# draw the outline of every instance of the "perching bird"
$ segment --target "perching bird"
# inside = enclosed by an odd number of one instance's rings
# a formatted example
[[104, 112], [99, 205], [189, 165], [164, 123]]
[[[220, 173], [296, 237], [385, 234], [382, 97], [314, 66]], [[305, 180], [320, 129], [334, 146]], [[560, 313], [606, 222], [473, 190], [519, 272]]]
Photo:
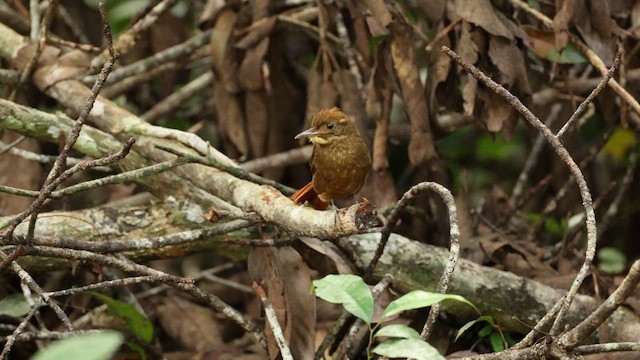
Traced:
[[310, 162], [312, 181], [295, 193], [292, 198], [295, 203], [303, 204], [307, 200], [315, 209], [324, 210], [335, 199], [349, 198], [359, 192], [362, 188], [371, 165], [371, 157], [367, 146], [358, 134], [352, 121], [341, 111], [336, 107], [332, 108], [319, 111], [313, 118], [311, 128], [296, 135], [295, 139], [308, 137], [314, 146]]

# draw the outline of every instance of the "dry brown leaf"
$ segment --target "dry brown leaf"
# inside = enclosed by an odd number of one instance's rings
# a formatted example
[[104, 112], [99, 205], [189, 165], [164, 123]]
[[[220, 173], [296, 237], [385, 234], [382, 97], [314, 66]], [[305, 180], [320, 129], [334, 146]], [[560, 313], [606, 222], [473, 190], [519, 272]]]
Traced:
[[307, 86], [307, 94], [308, 94], [306, 114], [305, 129], [311, 122], [311, 118], [319, 111], [326, 108], [331, 108], [337, 104], [338, 94], [337, 88], [331, 80], [330, 74], [322, 74], [320, 67], [316, 63], [310, 71]]
[[589, 7], [583, 4], [576, 9], [575, 22], [577, 28], [585, 42], [606, 64], [612, 64], [616, 52], [618, 37], [624, 36], [628, 36], [628, 32], [619, 28], [613, 19], [607, 2], [602, 0], [593, 0], [589, 2]]
[[188, 349], [203, 352], [214, 350], [221, 347], [224, 343], [221, 330], [214, 311], [206, 307], [201, 306], [181, 298], [173, 296], [169, 296], [160, 298], [164, 301], [158, 306], [157, 311], [158, 319], [164, 331], [172, 338]]
[[354, 274], [354, 269], [352, 269], [352, 265], [347, 259], [342, 256], [340, 252], [335, 246], [332, 242], [324, 241], [316, 238], [300, 237], [298, 238], [306, 245], [317, 252], [329, 258], [334, 264], [336, 269], [339, 274]]
[[455, 7], [457, 14], [465, 20], [479, 26], [491, 34], [504, 37], [510, 39], [514, 39], [514, 35], [512, 30], [508, 25], [504, 23], [504, 19], [498, 16], [490, 0], [455, 0]]
[[525, 26], [524, 29], [527, 34], [528, 39], [525, 43], [530, 50], [541, 59], [549, 59], [549, 56], [553, 53], [561, 53], [556, 47], [555, 33], [548, 31], [541, 30], [531, 26]]
[[461, 23], [460, 30], [460, 37], [456, 48], [456, 52], [463, 58], [470, 63], [474, 64], [478, 61], [479, 53], [478, 45], [472, 35], [471, 30], [471, 25], [465, 21]]
[[531, 88], [528, 80], [526, 66], [523, 54], [514, 41], [509, 40], [491, 35], [489, 43], [489, 50], [488, 54], [492, 62], [500, 72], [499, 82], [505, 87], [510, 88], [516, 83], [518, 89], [526, 93], [531, 93]]
[[448, 0], [417, 0], [416, 3], [428, 20], [432, 22], [442, 21], [446, 6]]
[[249, 147], [245, 125], [244, 117], [242, 111], [238, 98], [234, 95], [229, 93], [221, 86], [216, 82], [214, 82], [214, 98], [218, 123], [220, 127], [219, 131], [223, 140], [230, 142], [233, 148], [227, 148], [229, 156], [246, 156], [249, 152]]
[[409, 156], [411, 163], [415, 166], [421, 166], [437, 158], [429, 123], [429, 111], [425, 97], [424, 90], [416, 64], [411, 31], [403, 25], [394, 23], [392, 27], [391, 55], [394, 69], [401, 89], [401, 94], [411, 123], [412, 129], [409, 145]]
[[473, 115], [476, 99], [478, 87], [478, 82], [476, 78], [469, 74], [467, 74], [466, 79], [467, 80], [464, 85], [462, 94], [464, 102], [463, 105], [464, 113], [467, 115]]
[[353, 121], [359, 134], [368, 145], [371, 146], [372, 140], [372, 133], [368, 129], [368, 118], [366, 110], [366, 106], [357, 82], [356, 78], [352, 72], [346, 69], [341, 69], [332, 74], [333, 83], [335, 84], [341, 99], [341, 108]]
[[266, 144], [268, 137], [270, 122], [268, 107], [266, 96], [263, 91], [247, 91], [245, 94], [245, 104], [247, 123], [247, 130], [251, 149], [251, 153], [254, 158], [264, 156], [266, 151]]
[[[310, 293], [311, 285], [311, 278], [309, 269], [303, 261], [301, 256], [291, 247], [286, 246], [279, 248], [256, 248], [251, 251], [248, 261], [250, 276], [264, 287], [276, 313], [280, 325], [288, 342], [294, 359], [313, 359], [314, 350], [315, 326], [316, 322], [315, 309], [315, 297]], [[279, 355], [279, 350], [270, 326], [267, 326], [266, 332], [270, 358], [274, 359]]]
[[247, 49], [253, 46], [258, 42], [268, 36], [271, 32], [276, 23], [277, 19], [275, 16], [265, 18], [253, 23], [249, 28], [242, 31], [247, 33], [241, 39], [236, 42], [235, 47], [241, 49]]
[[203, 28], [205, 23], [209, 23], [214, 21], [220, 10], [222, 10], [226, 5], [226, 0], [207, 0], [204, 8], [197, 22], [199, 28]]
[[384, 0], [370, 0], [363, 3], [366, 6], [368, 11], [365, 12], [366, 20], [371, 36], [380, 36], [388, 34], [388, 26], [392, 19], [391, 13], [390, 13]]
[[264, 88], [263, 69], [264, 56], [265, 56], [269, 47], [269, 38], [264, 38], [256, 46], [247, 50], [244, 58], [240, 66], [238, 74], [238, 80], [241, 86], [245, 90], [256, 91]]
[[[489, 91], [480, 91], [479, 96], [483, 99], [484, 103], [483, 108], [479, 119], [484, 123], [488, 131], [492, 133], [500, 132], [505, 126], [506, 122], [512, 119], [512, 112], [514, 111], [509, 103], [504, 98]], [[517, 118], [513, 117], [514, 122]]]
[[237, 83], [237, 65], [231, 44], [232, 36], [232, 32], [236, 23], [237, 18], [237, 14], [229, 9], [225, 9], [219, 15], [211, 33], [210, 44], [210, 50], [213, 67], [217, 79], [224, 87], [226, 91], [234, 93], [239, 91], [239, 87]]
[[568, 41], [568, 30], [574, 17], [576, 3], [579, 2], [576, 0], [557, 0], [556, 3], [557, 12], [553, 20], [553, 27], [556, 34], [555, 41], [556, 39], [556, 48], [563, 49], [566, 45]]

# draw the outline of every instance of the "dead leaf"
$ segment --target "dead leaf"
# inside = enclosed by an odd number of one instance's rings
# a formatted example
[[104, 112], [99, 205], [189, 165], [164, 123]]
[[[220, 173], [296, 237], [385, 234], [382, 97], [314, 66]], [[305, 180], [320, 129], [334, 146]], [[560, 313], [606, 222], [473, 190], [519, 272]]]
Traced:
[[392, 27], [391, 55], [395, 73], [401, 88], [401, 95], [405, 104], [405, 108], [411, 123], [412, 129], [409, 145], [409, 156], [411, 163], [415, 166], [421, 166], [428, 162], [436, 161], [437, 155], [431, 132], [429, 120], [429, 111], [425, 97], [424, 90], [417, 67], [413, 46], [414, 44], [410, 29], [403, 25], [394, 23]]
[[363, 97], [361, 96], [362, 90], [360, 90], [355, 76], [350, 70], [342, 69], [333, 73], [332, 79], [336, 87], [341, 98], [341, 108], [353, 121], [359, 134], [370, 147], [372, 140], [372, 134], [369, 130], [369, 119], [367, 115], [366, 108]]
[[240, 86], [245, 90], [256, 91], [264, 88], [264, 82], [262, 68], [265, 56], [269, 47], [269, 39], [265, 38], [259, 42], [256, 46], [247, 50], [244, 58], [240, 66], [238, 74], [238, 79]]
[[331, 108], [337, 104], [338, 94], [337, 88], [330, 79], [331, 78], [330, 74], [322, 74], [320, 67], [316, 64], [311, 68], [307, 85], [307, 94], [308, 94], [306, 114], [305, 128], [308, 127], [311, 122], [311, 118], [319, 111], [326, 108]]
[[523, 54], [514, 41], [508, 40], [500, 37], [490, 36], [488, 55], [492, 62], [500, 72], [499, 82], [504, 86], [509, 89], [515, 84], [518, 89], [527, 94], [531, 93], [531, 88], [528, 80], [526, 66]]
[[[480, 117], [480, 119], [485, 125], [488, 131], [492, 133], [500, 132], [505, 126], [506, 122], [512, 119], [512, 112], [514, 111], [509, 103], [502, 97], [490, 91], [483, 91], [478, 94], [483, 99], [484, 105]], [[516, 116], [513, 121], [517, 120]]]
[[204, 8], [197, 22], [199, 28], [201, 29], [206, 28], [205, 24], [212, 23], [221, 10], [226, 6], [226, 0], [208, 0], [206, 3]]
[[471, 75], [467, 73], [466, 80], [467, 80], [464, 85], [462, 94], [464, 102], [463, 107], [465, 115], [473, 115], [476, 99], [478, 87], [478, 82], [476, 78]]
[[354, 270], [351, 263], [341, 255], [341, 251], [335, 247], [335, 244], [315, 238], [299, 237], [300, 240], [306, 245], [317, 252], [329, 258], [334, 264], [336, 269], [339, 274], [353, 274]]
[[556, 48], [560, 49], [564, 49], [568, 41], [568, 30], [574, 17], [575, 9], [577, 0], [558, 0], [556, 3], [557, 12], [553, 20], [553, 26], [556, 36], [555, 38], [556, 42]]
[[214, 311], [206, 307], [201, 306], [184, 299], [173, 296], [161, 297], [164, 301], [158, 307], [156, 312], [160, 323], [165, 332], [172, 338], [188, 349], [200, 352], [204, 352], [217, 349], [224, 344], [219, 322], [216, 319], [216, 315]]
[[233, 51], [233, 47], [231, 46], [232, 34], [237, 18], [237, 14], [229, 9], [225, 9], [219, 15], [211, 33], [210, 44], [210, 50], [213, 67], [217, 79], [227, 92], [235, 93], [239, 91], [236, 77], [237, 68], [236, 55]]
[[387, 35], [389, 32], [387, 27], [392, 20], [392, 17], [384, 0], [371, 0], [362, 3], [367, 7], [366, 16], [366, 20], [371, 36], [375, 37], [378, 36]]
[[267, 99], [263, 91], [247, 91], [245, 94], [245, 105], [247, 124], [247, 131], [250, 144], [251, 154], [253, 158], [261, 157], [266, 155], [266, 144], [268, 137], [270, 122]]
[[[303, 261], [301, 256], [291, 247], [286, 246], [279, 248], [256, 248], [251, 251], [248, 261], [249, 270], [251, 277], [265, 288], [268, 297], [274, 308], [280, 325], [289, 344], [294, 359], [313, 359], [316, 317], [315, 312], [315, 297], [311, 293], [311, 279], [309, 269]], [[266, 332], [270, 358], [275, 359], [280, 352], [273, 336], [271, 328], [267, 326]]]
[[460, 28], [460, 37], [456, 48], [456, 52], [463, 58], [471, 64], [475, 64], [478, 60], [478, 55], [479, 51], [478, 46], [471, 34], [471, 28], [468, 22], [462, 22]]
[[514, 35], [512, 31], [497, 14], [490, 0], [455, 0], [455, 7], [457, 14], [465, 20], [479, 26], [491, 34], [504, 37], [508, 39], [514, 39]]
[[227, 148], [229, 156], [246, 156], [249, 152], [249, 148], [244, 118], [238, 97], [226, 91], [221, 85], [214, 81], [213, 87], [214, 89], [214, 97], [215, 107], [221, 138], [232, 145], [231, 149]]
[[262, 40], [270, 34], [277, 21], [277, 17], [273, 16], [272, 17], [268, 17], [255, 22], [248, 28], [242, 31], [242, 33], [247, 33], [241, 39], [236, 42], [235, 47], [241, 49], [245, 50], [253, 46], [257, 43]]

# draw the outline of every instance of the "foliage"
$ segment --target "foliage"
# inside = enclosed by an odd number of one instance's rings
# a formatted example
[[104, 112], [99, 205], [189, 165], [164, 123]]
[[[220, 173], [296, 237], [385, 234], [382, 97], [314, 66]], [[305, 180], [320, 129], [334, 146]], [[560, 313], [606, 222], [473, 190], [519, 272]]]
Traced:
[[1, 300], [0, 301], [0, 315], [6, 315], [14, 317], [20, 317], [27, 314], [30, 310], [31, 306], [28, 302], [25, 297], [22, 293], [17, 293], [8, 295]]
[[114, 331], [106, 331], [97, 333], [82, 334], [60, 340], [53, 343], [42, 349], [35, 354], [32, 360], [57, 360], [61, 359], [70, 360], [104, 360], [111, 359], [113, 355], [124, 341], [123, 335]]
[[[479, 311], [474, 305], [464, 298], [458, 295], [442, 294], [434, 293], [421, 290], [415, 290], [408, 293], [391, 302], [384, 310], [379, 323], [372, 325], [374, 303], [373, 296], [369, 288], [360, 277], [353, 275], [328, 275], [322, 279], [314, 280], [312, 289], [318, 297], [328, 302], [342, 304], [348, 312], [361, 319], [369, 326], [370, 338], [367, 353], [370, 359], [371, 352], [388, 357], [401, 357], [414, 358], [419, 360], [426, 359], [444, 359], [436, 349], [422, 339], [419, 333], [405, 325], [398, 324], [390, 325], [379, 328], [383, 322], [404, 311], [427, 307], [445, 300], [457, 301], [468, 305]], [[375, 337], [387, 337], [391, 339], [384, 340], [371, 351], [371, 343]]]

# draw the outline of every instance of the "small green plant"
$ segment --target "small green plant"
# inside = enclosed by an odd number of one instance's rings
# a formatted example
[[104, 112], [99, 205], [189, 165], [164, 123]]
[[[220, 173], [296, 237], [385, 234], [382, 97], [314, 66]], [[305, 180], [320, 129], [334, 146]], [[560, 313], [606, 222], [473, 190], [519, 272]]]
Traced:
[[[342, 304], [348, 312], [363, 320], [369, 326], [369, 342], [367, 348], [367, 358], [370, 359], [372, 353], [392, 358], [397, 357], [411, 358], [419, 360], [445, 359], [435, 348], [422, 339], [419, 333], [406, 325], [390, 325], [380, 328], [382, 323], [403, 311], [427, 307], [444, 300], [452, 300], [464, 303], [472, 307], [479, 313], [478, 309], [470, 302], [460, 295], [441, 294], [418, 290], [411, 291], [390, 303], [384, 311], [378, 324], [372, 324], [374, 303], [373, 297], [369, 288], [360, 277], [353, 275], [329, 275], [321, 279], [313, 281], [313, 290], [316, 296], [328, 302]], [[378, 345], [372, 350], [373, 339], [377, 337], [390, 337]], [[472, 324], [460, 330], [459, 335], [474, 324]]]
[[511, 346], [513, 346], [516, 342], [509, 334], [502, 331], [491, 316], [480, 316], [480, 317], [465, 324], [459, 331], [455, 339], [456, 341], [460, 336], [474, 325], [476, 324], [485, 322], [487, 324], [478, 331], [478, 336], [479, 338], [472, 348], [479, 342], [487, 339], [491, 347], [494, 352], [500, 352]]

